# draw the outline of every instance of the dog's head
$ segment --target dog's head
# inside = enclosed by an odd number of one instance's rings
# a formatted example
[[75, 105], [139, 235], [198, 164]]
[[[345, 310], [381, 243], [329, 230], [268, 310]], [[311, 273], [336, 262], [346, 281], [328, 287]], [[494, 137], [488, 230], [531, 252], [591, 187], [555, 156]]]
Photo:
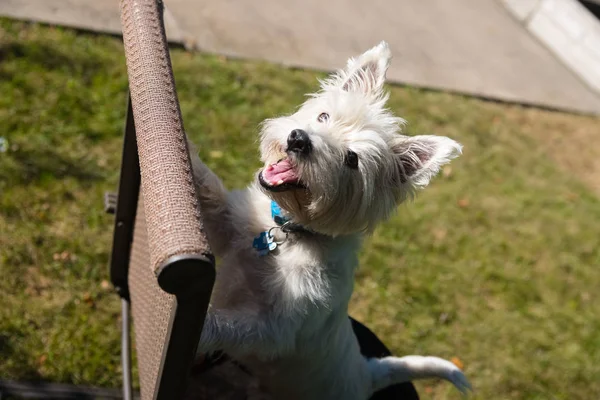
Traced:
[[356, 58], [350, 59], [346, 67], [321, 82], [321, 90], [313, 95], [292, 115], [266, 120], [263, 125], [261, 135], [261, 157], [266, 166], [258, 174], [258, 181], [269, 196], [293, 216], [293, 220], [318, 232], [335, 235], [371, 230], [394, 211], [399, 203], [412, 195], [416, 189], [425, 187], [442, 166], [460, 153], [462, 147], [450, 138], [435, 136], [418, 136], [410, 137], [399, 134], [404, 120], [393, 115], [386, 107], [388, 95], [383, 89], [386, 73], [391, 57], [387, 44], [383, 42]]

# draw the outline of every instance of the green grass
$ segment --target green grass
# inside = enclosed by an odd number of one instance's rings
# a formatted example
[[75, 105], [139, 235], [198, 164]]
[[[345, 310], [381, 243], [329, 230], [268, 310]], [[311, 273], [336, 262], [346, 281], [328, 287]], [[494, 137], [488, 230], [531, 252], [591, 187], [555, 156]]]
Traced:
[[[598, 247], [600, 200], [584, 183], [593, 167], [588, 144], [573, 148], [578, 132], [600, 132], [599, 119], [491, 103], [456, 95], [392, 86], [390, 107], [409, 121], [409, 133], [435, 133], [462, 141], [466, 151], [411, 204], [403, 205], [393, 219], [378, 230], [365, 246], [351, 313], [368, 323], [397, 354], [433, 354], [462, 361], [480, 399], [592, 399], [600, 397], [600, 251]], [[35, 379], [119, 387], [119, 306], [117, 297], [105, 286], [113, 220], [103, 212], [102, 195], [117, 186], [127, 87], [125, 64], [120, 40], [109, 37], [80, 34], [67, 30], [0, 20], [0, 135], [8, 139], [8, 151], [0, 154], [0, 378], [22, 380]], [[316, 73], [283, 68], [265, 63], [236, 61], [173, 49], [172, 58], [187, 132], [201, 147], [201, 155], [231, 188], [246, 185], [258, 165], [255, 127], [263, 118], [291, 111], [316, 85]], [[459, 399], [448, 383], [429, 381], [418, 383], [423, 398]]]

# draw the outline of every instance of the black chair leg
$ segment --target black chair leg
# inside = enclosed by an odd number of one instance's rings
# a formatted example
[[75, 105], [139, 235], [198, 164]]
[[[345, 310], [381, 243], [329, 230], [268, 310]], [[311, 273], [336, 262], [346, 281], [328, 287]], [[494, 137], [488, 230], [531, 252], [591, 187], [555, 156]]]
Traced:
[[122, 329], [121, 352], [123, 387], [123, 400], [133, 400], [132, 383], [131, 354], [130, 323], [130, 306], [128, 300], [121, 298], [122, 312]]

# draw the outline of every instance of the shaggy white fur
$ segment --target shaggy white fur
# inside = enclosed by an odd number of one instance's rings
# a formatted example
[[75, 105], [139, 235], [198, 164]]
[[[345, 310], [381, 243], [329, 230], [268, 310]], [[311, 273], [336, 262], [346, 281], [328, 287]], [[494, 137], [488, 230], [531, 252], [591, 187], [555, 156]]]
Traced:
[[[461, 146], [449, 138], [434, 136], [404, 136], [399, 133], [404, 122], [384, 107], [389, 96], [383, 89], [386, 73], [391, 57], [387, 44], [383, 42], [357, 58], [349, 59], [347, 67], [321, 82], [321, 90], [311, 96], [294, 114], [265, 121], [262, 126], [260, 150], [265, 167], [259, 171], [256, 181], [244, 191], [227, 192], [217, 177], [191, 152], [208, 239], [215, 253], [222, 258], [199, 348], [200, 353], [223, 350], [249, 367], [276, 399], [366, 399], [377, 390], [396, 383], [422, 378], [437, 377], [449, 380], [464, 394], [471, 387], [462, 372], [454, 364], [436, 357], [408, 356], [366, 360], [361, 354], [347, 315], [362, 237], [393, 213], [399, 203], [414, 195], [416, 189], [425, 187], [442, 166], [460, 153]], [[252, 247], [254, 238], [276, 226], [271, 213], [272, 199], [280, 205], [286, 217], [304, 229], [285, 232], [281, 227], [272, 230], [275, 240], [283, 243], [263, 257]]]

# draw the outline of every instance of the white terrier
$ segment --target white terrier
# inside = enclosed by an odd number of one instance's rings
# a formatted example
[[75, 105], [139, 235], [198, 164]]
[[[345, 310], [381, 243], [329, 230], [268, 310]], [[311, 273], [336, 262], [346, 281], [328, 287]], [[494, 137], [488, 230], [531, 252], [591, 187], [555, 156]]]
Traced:
[[348, 317], [348, 305], [352, 292], [358, 252], [362, 238], [393, 213], [399, 203], [412, 196], [416, 189], [426, 186], [441, 167], [461, 152], [461, 146], [450, 138], [434, 136], [404, 136], [399, 133], [404, 122], [384, 107], [389, 96], [383, 89], [386, 73], [391, 57], [387, 44], [383, 42], [355, 59], [349, 59], [347, 67], [321, 82], [321, 91], [312, 95], [293, 115], [267, 120], [262, 126], [260, 150], [265, 167], [258, 173], [256, 181], [244, 191], [227, 192], [220, 181], [196, 156], [192, 156], [208, 240], [221, 261], [199, 348], [200, 353], [222, 350], [250, 368], [270, 394], [277, 399], [327, 399], [366, 400], [375, 392], [390, 385], [417, 379], [437, 377], [451, 381], [462, 393], [471, 387], [460, 369], [450, 362], [436, 357], [409, 356], [366, 359], [362, 356]]

